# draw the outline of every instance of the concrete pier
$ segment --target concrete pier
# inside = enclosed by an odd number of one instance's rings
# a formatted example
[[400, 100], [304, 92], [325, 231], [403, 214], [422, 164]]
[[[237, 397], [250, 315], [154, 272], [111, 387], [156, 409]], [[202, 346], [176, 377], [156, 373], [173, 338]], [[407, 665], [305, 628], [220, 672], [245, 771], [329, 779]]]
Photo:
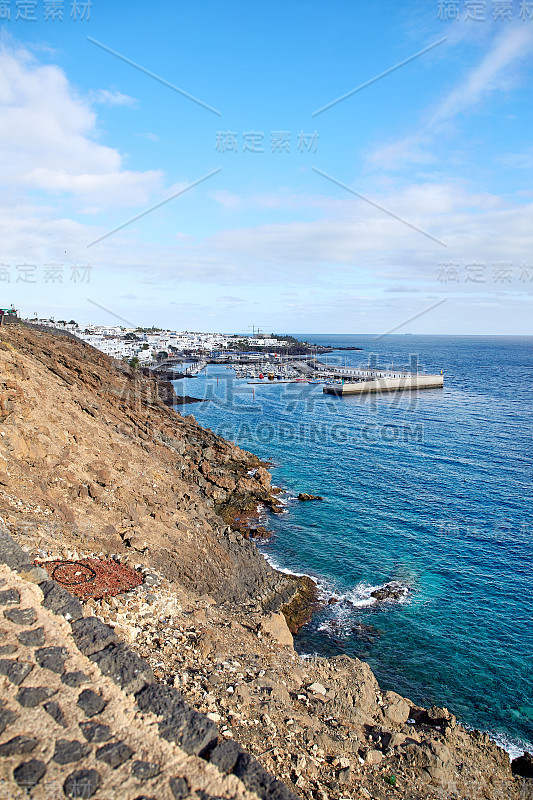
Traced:
[[395, 377], [389, 376], [382, 372], [377, 377], [363, 377], [354, 382], [345, 382], [341, 384], [325, 385], [322, 392], [329, 394], [341, 396], [374, 393], [381, 393], [407, 390], [407, 391], [438, 388], [443, 388], [443, 375], [432, 375], [412, 373], [405, 373], [399, 376], [396, 372]]

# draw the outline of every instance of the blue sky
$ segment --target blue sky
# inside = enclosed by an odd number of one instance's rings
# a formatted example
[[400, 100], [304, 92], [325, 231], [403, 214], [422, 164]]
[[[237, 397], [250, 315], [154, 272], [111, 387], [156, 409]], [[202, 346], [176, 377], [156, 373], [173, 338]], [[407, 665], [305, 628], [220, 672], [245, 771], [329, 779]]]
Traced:
[[[32, 19], [16, 19], [17, 3], [10, 0], [11, 19], [1, 19], [0, 80], [0, 285], [3, 305], [13, 302], [25, 314], [110, 323], [119, 317], [140, 325], [156, 324], [177, 329], [243, 331], [254, 325], [281, 332], [379, 333], [407, 323], [397, 330], [416, 333], [529, 334], [533, 285], [533, 156], [532, 129], [533, 3], [486, 1], [483, 20], [468, 20], [468, 2], [281, 3], [161, 2], [154, 6], [135, 1], [111, 8], [101, 0], [77, 4], [78, 20], [71, 19], [72, 0], [63, 2], [63, 19], [44, 19], [56, 1], [36, 0]], [[313, 113], [391, 69], [388, 74], [317, 114]], [[105, 235], [175, 194], [175, 198], [110, 235]]]

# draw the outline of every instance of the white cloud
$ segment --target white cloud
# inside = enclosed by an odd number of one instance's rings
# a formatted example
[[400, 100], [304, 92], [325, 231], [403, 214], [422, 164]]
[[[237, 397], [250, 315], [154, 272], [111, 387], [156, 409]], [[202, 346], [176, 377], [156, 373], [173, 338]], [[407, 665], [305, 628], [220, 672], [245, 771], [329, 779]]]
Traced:
[[390, 293], [406, 293], [410, 294], [419, 292], [421, 290], [411, 285], [393, 285], [384, 289], [385, 292]]
[[[515, 203], [487, 194], [470, 194], [460, 185], [407, 186], [403, 191], [374, 198], [385, 206], [403, 215], [412, 223], [447, 243], [447, 250], [360, 200], [346, 198], [340, 214], [323, 213], [311, 221], [295, 221], [225, 229], [203, 240], [184, 240], [179, 249], [142, 243], [134, 229], [124, 230], [91, 249], [90, 256], [95, 263], [112, 264], [117, 271], [142, 276], [148, 263], [152, 266], [145, 278], [152, 286], [167, 281], [188, 281], [198, 286], [211, 283], [228, 288], [218, 296], [231, 297], [236, 287], [276, 285], [286, 291], [304, 285], [322, 292], [327, 287], [354, 284], [376, 292], [392, 287], [414, 287], [412, 291], [443, 290], [437, 282], [438, 263], [480, 261], [490, 266], [493, 262], [510, 261], [516, 265], [529, 260], [533, 247], [533, 230], [530, 223], [533, 203]], [[487, 287], [469, 287], [477, 291]]]
[[159, 142], [160, 140], [159, 136], [157, 134], [149, 132], [144, 132], [146, 133], [136, 133], [135, 135], [146, 140], [154, 142]]
[[530, 26], [524, 26], [509, 29], [497, 38], [493, 46], [477, 66], [469, 72], [464, 81], [445, 97], [439, 105], [429, 123], [430, 127], [442, 121], [451, 119], [463, 111], [471, 109], [488, 95], [494, 91], [509, 87], [514, 82], [512, 77], [507, 70], [513, 63], [520, 60], [532, 52], [533, 40], [533, 31]]
[[244, 198], [224, 190], [220, 190], [210, 193], [210, 197], [216, 201], [220, 205], [227, 209], [235, 210], [242, 207]]
[[228, 306], [234, 307], [241, 306], [245, 304], [245, 300], [241, 298], [236, 297], [229, 295], [224, 295], [217, 298], [217, 302], [221, 302]]
[[[524, 194], [516, 202], [488, 193], [470, 193], [466, 184], [448, 181], [408, 185], [401, 189], [366, 191], [376, 202], [448, 244], [447, 250], [372, 206], [316, 178], [319, 192], [295, 192], [285, 188], [246, 196], [224, 191], [213, 192], [205, 210], [206, 220], [216, 203], [231, 212], [262, 211], [260, 218], [293, 220], [223, 230], [203, 239], [178, 230], [170, 230], [165, 244], [144, 240], [136, 223], [87, 250], [87, 244], [105, 233], [105, 222], [90, 226], [71, 218], [74, 209], [99, 210], [111, 204], [117, 212], [129, 205], [141, 210], [187, 186], [187, 181], [169, 188], [160, 173], [125, 171], [120, 151], [101, 144], [98, 117], [89, 98], [79, 96], [58, 66], [40, 66], [26, 50], [0, 50], [0, 237], [3, 262], [9, 264], [90, 263], [93, 268], [90, 295], [108, 307], [108, 295], [126, 315], [151, 313], [179, 298], [179, 313], [194, 314], [199, 329], [212, 311], [231, 329], [231, 322], [257, 312], [255, 303], [280, 320], [301, 320], [301, 329], [311, 329], [314, 319], [331, 319], [331, 329], [339, 328], [336, 312], [345, 314], [345, 330], [354, 309], [376, 329], [395, 322], [399, 301], [415, 311], [424, 298], [448, 291], [436, 281], [440, 261], [509, 261], [519, 265], [533, 253], [532, 200]], [[71, 298], [84, 302], [89, 290], [84, 286], [24, 286], [13, 282], [9, 287], [14, 302], [48, 310], [55, 304], [73, 317], [78, 315]], [[450, 118], [464, 107], [465, 97], [484, 96], [484, 86], [494, 85], [497, 77], [480, 68], [460, 98], [452, 93], [440, 107]], [[505, 298], [506, 314], [512, 323], [514, 306], [525, 316], [526, 292], [524, 287], [519, 301]], [[496, 295], [486, 288], [469, 287], [469, 291], [487, 295], [487, 306]], [[501, 76], [510, 48], [502, 48], [498, 62]], [[120, 223], [133, 214], [112, 215]], [[95, 318], [94, 307], [84, 317]], [[280, 210], [291, 213], [269, 216]]]
[[94, 103], [109, 106], [126, 106], [133, 107], [137, 105], [138, 101], [134, 98], [117, 91], [112, 91], [104, 89], [100, 89], [92, 92], [89, 95], [89, 99]]
[[468, 72], [463, 80], [434, 106], [424, 114], [425, 121], [419, 123], [415, 132], [390, 144], [377, 148], [370, 156], [370, 160], [376, 165], [389, 168], [401, 168], [410, 163], [429, 163], [435, 158], [431, 151], [431, 145], [435, 136], [448, 128], [459, 115], [466, 112], [471, 112], [494, 92], [507, 89], [516, 82], [516, 74], [510, 69], [533, 51], [533, 26], [510, 27], [496, 38], [489, 50], [477, 65]]
[[530, 149], [522, 153], [510, 153], [504, 154], [497, 159], [500, 164], [506, 168], [522, 170], [533, 169], [533, 148]]
[[222, 190], [213, 191], [208, 195], [220, 205], [229, 210], [236, 211], [244, 209], [277, 210], [295, 210], [312, 209], [324, 211], [341, 213], [346, 204], [344, 199], [339, 199], [324, 194], [303, 192], [297, 193], [284, 188], [280, 188], [275, 191], [241, 195]]
[[[147, 203], [154, 192], [162, 190], [162, 174], [157, 171], [134, 172], [123, 169], [120, 152], [98, 142], [97, 118], [89, 100], [80, 96], [69, 83], [63, 71], [55, 65], [40, 65], [27, 50], [10, 48], [4, 45], [0, 49], [0, 168], [3, 186], [15, 186], [81, 196], [85, 205], [90, 199], [90, 210], [100, 210], [111, 205], [136, 206]], [[110, 98], [118, 95], [108, 92]]]

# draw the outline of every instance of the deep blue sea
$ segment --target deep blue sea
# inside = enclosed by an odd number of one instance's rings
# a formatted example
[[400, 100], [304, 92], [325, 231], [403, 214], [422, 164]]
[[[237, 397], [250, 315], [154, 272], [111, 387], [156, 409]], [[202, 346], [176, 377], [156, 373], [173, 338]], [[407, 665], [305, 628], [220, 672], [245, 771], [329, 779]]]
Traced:
[[[322, 386], [283, 385], [251, 386], [223, 366], [212, 366], [200, 377], [176, 382], [177, 391], [212, 400], [183, 408], [202, 424], [273, 463], [273, 483], [285, 489], [286, 514], [268, 517], [266, 524], [276, 535], [260, 548], [280, 568], [315, 576], [325, 597], [336, 596], [341, 602], [325, 607], [295, 638], [299, 653], [348, 654], [367, 660], [385, 689], [392, 689], [423, 705], [446, 705], [466, 724], [488, 731], [511, 751], [533, 748], [533, 544], [532, 455], [533, 337], [474, 337], [390, 335], [378, 340], [368, 335], [340, 336], [294, 334], [299, 338], [324, 345], [362, 347], [363, 351], [328, 354], [328, 363], [407, 366], [414, 356], [426, 372], [444, 372], [444, 389], [410, 394], [337, 398], [322, 394]], [[370, 595], [372, 589], [394, 579], [410, 589], [403, 603], [375, 604]], [[295, 497], [300, 491], [322, 495], [324, 502], [300, 503]], [[370, 636], [366, 625], [377, 630]]]

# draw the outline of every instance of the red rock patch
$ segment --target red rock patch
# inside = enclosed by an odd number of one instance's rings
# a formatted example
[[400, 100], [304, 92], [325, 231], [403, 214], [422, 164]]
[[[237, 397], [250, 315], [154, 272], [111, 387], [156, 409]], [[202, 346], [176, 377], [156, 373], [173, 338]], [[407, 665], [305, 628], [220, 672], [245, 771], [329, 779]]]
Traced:
[[81, 599], [86, 599], [90, 598], [99, 599], [106, 596], [114, 596], [139, 586], [143, 581], [141, 574], [130, 568], [110, 560], [101, 560], [88, 558], [74, 561], [59, 560], [55, 561], [35, 562], [48, 572], [49, 576], [72, 594]]

